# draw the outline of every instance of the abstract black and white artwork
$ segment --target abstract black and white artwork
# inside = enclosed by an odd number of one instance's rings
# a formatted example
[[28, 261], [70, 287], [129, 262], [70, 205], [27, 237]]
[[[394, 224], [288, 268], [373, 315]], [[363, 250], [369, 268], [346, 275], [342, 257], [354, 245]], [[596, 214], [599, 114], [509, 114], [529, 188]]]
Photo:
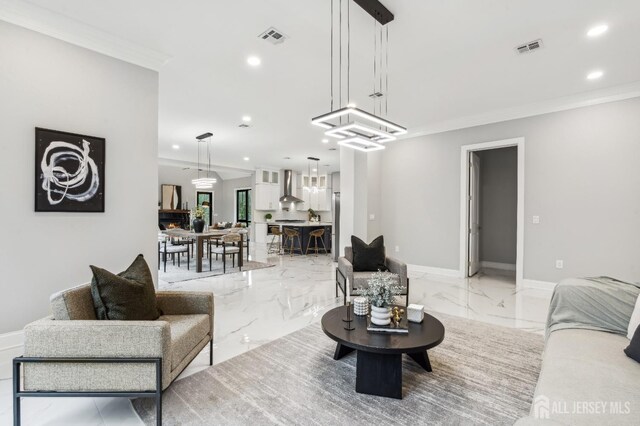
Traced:
[[40, 128], [36, 128], [35, 171], [35, 212], [104, 212], [105, 162], [105, 139], [101, 138]]

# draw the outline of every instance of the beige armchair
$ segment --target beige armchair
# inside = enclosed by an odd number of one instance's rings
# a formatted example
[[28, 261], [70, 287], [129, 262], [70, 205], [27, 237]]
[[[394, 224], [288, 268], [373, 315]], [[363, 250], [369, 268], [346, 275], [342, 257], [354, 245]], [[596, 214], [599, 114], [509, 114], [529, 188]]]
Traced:
[[[345, 256], [339, 258], [336, 270], [336, 297], [338, 297], [338, 289], [343, 293], [343, 303], [346, 304], [347, 294], [350, 296], [361, 294], [362, 290], [368, 286], [368, 281], [374, 272], [354, 272], [352, 263], [353, 259], [352, 247], [348, 246], [345, 249]], [[409, 301], [409, 281], [406, 264], [394, 258], [387, 256], [385, 263], [390, 272], [396, 275], [398, 284], [406, 288], [406, 292], [402, 294], [406, 296], [406, 304], [408, 307]]]
[[[212, 352], [214, 306], [212, 293], [200, 292], [157, 292], [157, 304], [163, 315], [154, 321], [131, 321], [97, 320], [93, 307], [89, 284], [54, 294], [51, 298], [52, 316], [33, 322], [25, 327], [25, 356], [14, 359], [14, 424], [20, 425], [20, 401], [22, 397], [37, 396], [92, 396], [152, 397], [156, 399], [157, 425], [161, 425], [162, 413], [162, 393], [206, 345], [210, 345], [209, 363], [212, 364]], [[20, 371], [22, 365], [22, 382]]]

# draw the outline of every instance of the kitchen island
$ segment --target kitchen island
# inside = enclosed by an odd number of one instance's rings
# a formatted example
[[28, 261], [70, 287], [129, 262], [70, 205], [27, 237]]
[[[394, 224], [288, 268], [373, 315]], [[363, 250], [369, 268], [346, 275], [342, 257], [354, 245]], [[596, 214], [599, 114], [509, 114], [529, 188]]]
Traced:
[[[301, 254], [305, 254], [306, 249], [310, 238], [310, 232], [319, 229], [325, 229], [323, 240], [328, 253], [331, 253], [332, 241], [332, 224], [328, 222], [292, 221], [276, 221], [272, 222], [255, 222], [256, 241], [259, 241], [259, 237], [265, 238], [264, 242], [268, 243], [271, 242], [271, 235], [270, 228], [274, 226], [279, 227], [282, 232], [287, 228], [296, 230], [300, 235], [300, 240], [295, 239], [294, 249], [294, 253]], [[309, 247], [310, 253], [315, 253], [315, 246], [313, 238], [311, 238], [311, 246]], [[318, 240], [319, 253], [324, 253], [322, 247], [322, 243]], [[290, 242], [287, 242], [287, 250], [288, 250]]]

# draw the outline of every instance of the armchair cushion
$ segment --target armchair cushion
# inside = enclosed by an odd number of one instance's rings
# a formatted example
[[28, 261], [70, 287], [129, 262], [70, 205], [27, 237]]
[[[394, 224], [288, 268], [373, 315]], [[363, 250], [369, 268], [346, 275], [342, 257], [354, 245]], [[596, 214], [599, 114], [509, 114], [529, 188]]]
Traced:
[[160, 315], [157, 306], [153, 279], [147, 264], [142, 255], [138, 255], [132, 264], [124, 271], [116, 275], [95, 266], [91, 266], [94, 276], [91, 283], [91, 292], [97, 318], [103, 320], [156, 320]]
[[353, 268], [354, 272], [367, 271], [374, 272], [379, 271], [387, 271], [388, 269], [385, 263], [386, 258], [385, 253], [384, 240], [382, 235], [381, 235], [368, 244], [356, 236], [351, 236], [353, 255]]
[[199, 314], [191, 315], [164, 315], [159, 318], [159, 321], [164, 321], [168, 322], [170, 326], [171, 342], [171, 366], [172, 370], [176, 369], [187, 356], [203, 339], [209, 335], [210, 325], [209, 315]]
[[[117, 358], [130, 357], [152, 357], [163, 358], [163, 382], [168, 386], [171, 380], [171, 360], [164, 359], [171, 350], [171, 331], [168, 321], [98, 321], [94, 320], [58, 321], [51, 318], [46, 318], [27, 325], [24, 330], [25, 336], [24, 355], [28, 357], [113, 357]], [[153, 390], [155, 386], [155, 366], [151, 364], [135, 364], [48, 363], [24, 365], [24, 386], [26, 390], [79, 391]]]

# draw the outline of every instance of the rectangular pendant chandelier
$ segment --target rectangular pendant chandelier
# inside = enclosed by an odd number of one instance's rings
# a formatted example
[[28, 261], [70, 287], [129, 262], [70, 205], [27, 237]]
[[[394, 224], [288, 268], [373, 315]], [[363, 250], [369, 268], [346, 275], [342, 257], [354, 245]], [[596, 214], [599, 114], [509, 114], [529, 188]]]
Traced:
[[325, 135], [341, 139], [352, 137], [357, 137], [379, 143], [383, 143], [396, 140], [396, 136], [392, 135], [385, 131], [357, 122], [352, 122], [339, 126], [338, 126], [326, 131]]
[[366, 152], [376, 151], [385, 149], [385, 146], [381, 144], [365, 139], [358, 137], [351, 138], [345, 139], [338, 141], [338, 145], [344, 146], [361, 151]]
[[338, 126], [340, 124], [333, 124], [331, 121], [344, 116], [348, 116], [352, 114], [362, 119], [366, 122], [369, 122], [371, 127], [381, 126], [386, 128], [387, 133], [392, 136], [399, 136], [407, 133], [407, 129], [394, 123], [374, 115], [368, 113], [355, 107], [348, 106], [317, 117], [316, 117], [311, 120], [312, 124], [328, 129], [332, 129]]
[[206, 178], [202, 178], [194, 179], [192, 180], [192, 184], [194, 184], [197, 190], [198, 189], [211, 189], [216, 182], [217, 182], [217, 178], [208, 178], [204, 177]]
[[[371, 114], [352, 106], [347, 107], [316, 117], [311, 120], [312, 124], [325, 128], [325, 135], [339, 139], [341, 139], [337, 144], [366, 152], [384, 149], [383, 143], [396, 140], [398, 135], [402, 135], [407, 133], [407, 129], [394, 123]], [[350, 120], [351, 115], [360, 118], [362, 121], [350, 121], [345, 124], [340, 124], [339, 121], [343, 116]]]

